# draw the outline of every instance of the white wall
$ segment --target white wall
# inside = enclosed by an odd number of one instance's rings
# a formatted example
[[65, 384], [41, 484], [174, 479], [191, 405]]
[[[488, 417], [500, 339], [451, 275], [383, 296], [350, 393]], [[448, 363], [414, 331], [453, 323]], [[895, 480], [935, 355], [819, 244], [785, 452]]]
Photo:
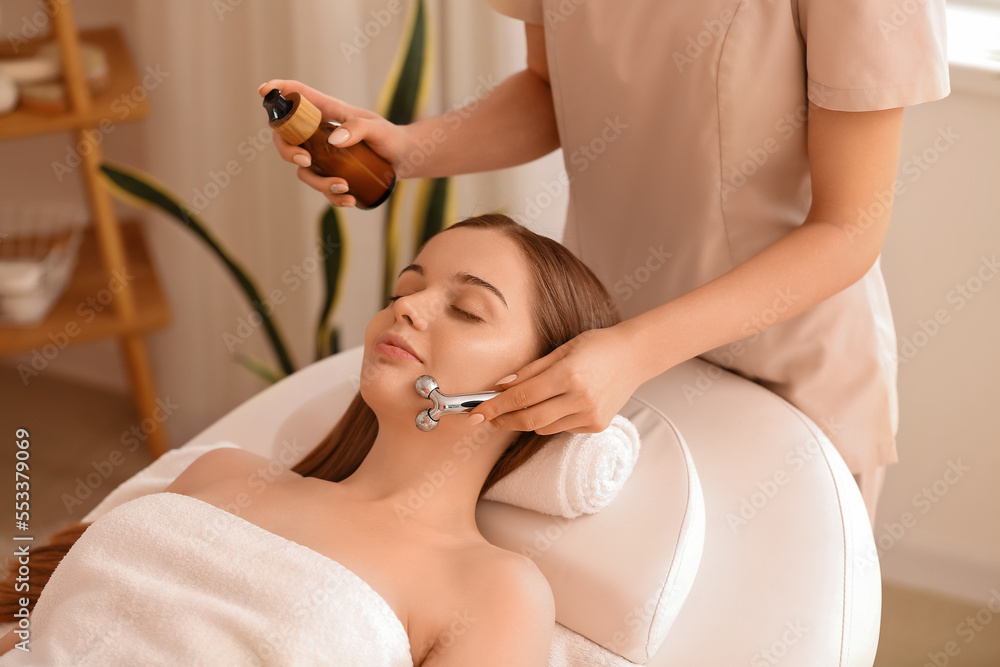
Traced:
[[950, 593], [978, 601], [986, 601], [994, 587], [1000, 589], [1000, 459], [1000, 275], [1000, 74], [953, 69], [951, 95], [942, 101], [909, 108], [905, 112], [899, 176], [907, 188], [896, 200], [891, 226], [883, 250], [882, 263], [897, 332], [899, 356], [900, 427], [897, 440], [900, 463], [890, 466], [878, 511], [876, 533], [885, 578]]

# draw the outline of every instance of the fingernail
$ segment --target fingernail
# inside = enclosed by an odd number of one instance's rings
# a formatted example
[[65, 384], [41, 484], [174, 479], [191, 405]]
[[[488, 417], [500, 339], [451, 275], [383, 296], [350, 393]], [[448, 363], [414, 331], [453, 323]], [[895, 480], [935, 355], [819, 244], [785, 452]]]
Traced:
[[336, 183], [330, 187], [331, 192], [335, 194], [342, 194], [348, 192], [348, 186], [344, 184]]
[[269, 82], [266, 81], [260, 85], [258, 89], [258, 93], [263, 92], [264, 88], [268, 85]]
[[307, 168], [311, 165], [311, 159], [309, 155], [303, 154], [297, 154], [291, 159], [297, 164], [302, 167]]
[[505, 384], [511, 382], [516, 379], [517, 375], [516, 374], [512, 374], [503, 378], [495, 384], [498, 385]]
[[475, 425], [480, 423], [484, 421], [485, 417], [480, 413], [474, 413], [469, 416], [467, 420], [469, 425]]
[[342, 128], [338, 128], [328, 137], [328, 142], [335, 145], [341, 143], [347, 139], [350, 135], [347, 129]]

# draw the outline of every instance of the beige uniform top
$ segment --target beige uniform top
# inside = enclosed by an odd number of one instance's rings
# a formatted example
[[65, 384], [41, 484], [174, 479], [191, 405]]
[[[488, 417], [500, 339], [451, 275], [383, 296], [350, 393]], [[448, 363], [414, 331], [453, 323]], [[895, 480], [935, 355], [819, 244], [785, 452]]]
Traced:
[[[900, 107], [943, 98], [950, 93], [943, 0], [691, 0], [487, 0], [499, 12], [544, 27], [554, 107], [570, 190], [568, 216], [563, 241], [603, 280], [627, 319], [680, 296], [742, 263], [801, 224], [810, 210], [811, 188], [806, 139], [807, 100], [832, 110], [861, 111]], [[710, 350], [701, 356], [765, 386], [803, 411], [825, 431], [855, 474], [897, 461], [896, 340], [879, 261], [860, 281], [788, 321], [769, 327], [794, 294], [775, 294], [775, 308], [744, 324], [745, 339]], [[683, 388], [691, 404], [712, 387], [708, 376], [702, 384]], [[871, 213], [883, 204], [873, 199]]]

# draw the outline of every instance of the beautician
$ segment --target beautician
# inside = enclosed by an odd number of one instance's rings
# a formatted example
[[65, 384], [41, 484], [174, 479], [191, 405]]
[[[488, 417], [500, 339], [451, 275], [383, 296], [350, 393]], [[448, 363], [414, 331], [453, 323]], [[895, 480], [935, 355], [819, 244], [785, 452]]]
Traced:
[[[945, 44], [944, 0], [900, 5], [897, 0], [704, 0], [677, 3], [660, 0], [488, 0], [497, 11], [525, 22], [528, 68], [511, 76], [474, 106], [457, 128], [441, 115], [401, 126], [295, 82], [272, 80], [260, 87], [303, 92], [330, 118], [344, 123], [329, 139], [344, 147], [362, 140], [410, 177], [435, 177], [493, 170], [526, 163], [562, 147], [569, 189], [569, 206], [563, 241], [598, 275], [615, 298], [625, 320], [613, 328], [588, 331], [498, 383], [505, 392], [473, 411], [501, 429], [586, 432], [602, 431], [641, 383], [696, 355], [761, 384], [801, 409], [829, 436], [858, 481], [873, 523], [886, 465], [898, 461], [895, 442], [898, 424], [895, 332], [879, 261], [895, 195], [906, 186], [896, 178], [904, 107], [947, 97], [950, 91]], [[274, 134], [281, 156], [300, 165], [297, 176], [338, 206], [354, 205], [348, 181], [313, 174], [304, 149], [289, 145]], [[441, 131], [448, 136], [415, 167], [405, 157]], [[711, 376], [683, 389], [691, 404], [713, 388]]]

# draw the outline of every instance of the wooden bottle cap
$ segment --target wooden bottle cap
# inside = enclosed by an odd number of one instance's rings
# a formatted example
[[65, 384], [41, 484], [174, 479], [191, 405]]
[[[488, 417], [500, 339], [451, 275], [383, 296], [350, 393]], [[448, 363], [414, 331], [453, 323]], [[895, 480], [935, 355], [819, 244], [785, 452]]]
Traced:
[[315, 133], [319, 126], [322, 119], [321, 111], [306, 98], [302, 97], [300, 93], [294, 92], [284, 96], [293, 103], [293, 107], [285, 117], [271, 123], [271, 127], [276, 131], [289, 143], [293, 145], [300, 145]]

